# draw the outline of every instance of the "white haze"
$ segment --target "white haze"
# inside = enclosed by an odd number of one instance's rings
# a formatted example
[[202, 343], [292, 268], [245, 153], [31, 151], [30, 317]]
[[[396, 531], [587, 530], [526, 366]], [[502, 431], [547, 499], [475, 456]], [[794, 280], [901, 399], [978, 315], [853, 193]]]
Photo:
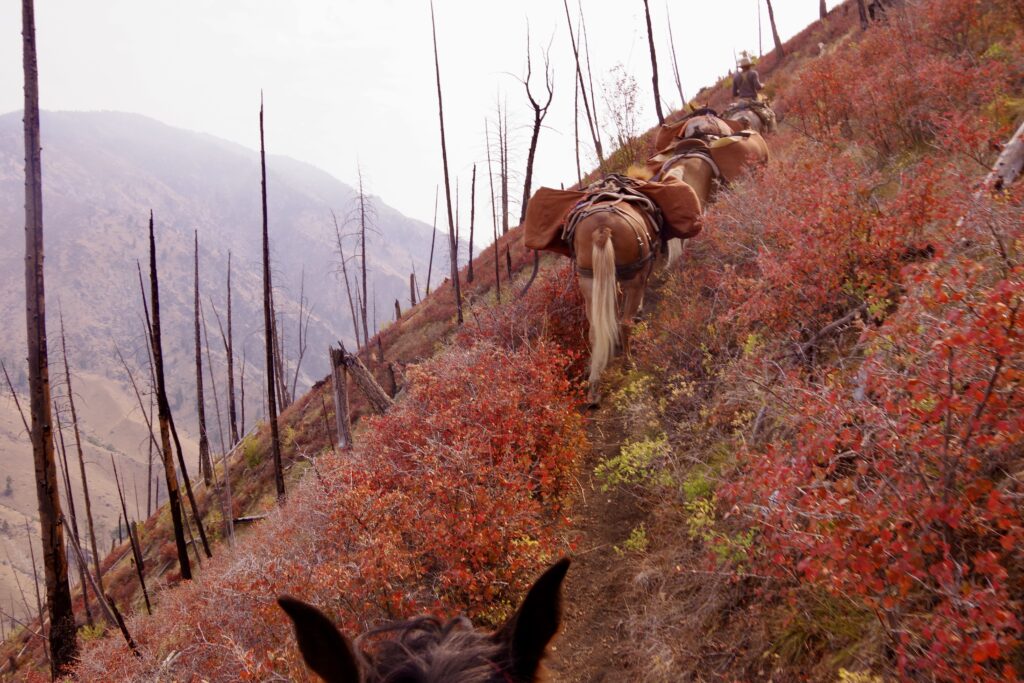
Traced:
[[[265, 97], [267, 150], [313, 163], [353, 186], [360, 163], [369, 191], [407, 215], [431, 222], [436, 185], [443, 183], [428, 0], [304, 0], [295, 3], [278, 0], [36, 0], [41, 107], [54, 110], [122, 110], [146, 115], [176, 126], [207, 133], [258, 148], [257, 115], [261, 88]], [[467, 211], [471, 166], [478, 163], [477, 213], [490, 219], [483, 121], [494, 118], [496, 101], [502, 97], [511, 112], [513, 171], [521, 177], [533, 117], [519, 79], [525, 72], [526, 29], [529, 18], [537, 90], [543, 87], [541, 51], [549, 42], [555, 81], [554, 99], [539, 144], [533, 187], [574, 183], [573, 62], [561, 0], [435, 0], [450, 170], [459, 180], [463, 211]], [[651, 6], [663, 99], [675, 107], [680, 103], [672, 74], [666, 13], [670, 14], [685, 96], [720, 78], [732, 67], [734, 50], [758, 51], [758, 0], [652, 2]], [[598, 91], [614, 65], [622, 63], [640, 85], [640, 129], [655, 124], [650, 63], [642, 0], [583, 0], [594, 82]], [[20, 2], [0, 4], [0, 112], [22, 108]], [[817, 18], [818, 4], [815, 0], [774, 0], [776, 18], [784, 40]], [[763, 48], [771, 50], [771, 34], [762, 2]], [[517, 178], [511, 193], [518, 204], [523, 187]], [[593, 156], [587, 143], [584, 168], [592, 167]], [[570, 10], [578, 17], [577, 0], [570, 0]], [[444, 222], [443, 197], [438, 222]]]

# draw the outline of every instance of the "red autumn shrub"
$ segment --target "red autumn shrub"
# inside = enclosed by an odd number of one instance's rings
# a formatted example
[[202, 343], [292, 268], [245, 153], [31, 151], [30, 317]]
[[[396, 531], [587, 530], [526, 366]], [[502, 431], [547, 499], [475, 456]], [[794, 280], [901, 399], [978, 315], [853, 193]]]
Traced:
[[290, 593], [325, 608], [352, 635], [384, 620], [425, 612], [464, 612], [484, 623], [495, 623], [506, 615], [540, 567], [564, 551], [565, 503], [570, 474], [586, 445], [577, 391], [565, 377], [569, 358], [554, 345], [540, 341], [527, 348], [508, 350], [483, 341], [468, 348], [453, 347], [412, 370], [408, 394], [385, 415], [370, 419], [355, 452], [321, 456], [282, 509], [256, 529], [233, 553], [222, 553], [202, 570], [202, 579], [163, 593], [158, 617], [136, 616], [129, 625], [144, 655], [137, 660], [113, 637], [87, 644], [77, 671], [85, 679], [150, 680], [155, 677], [186, 679], [200, 671], [204, 680], [263, 680], [280, 676], [300, 678], [304, 671], [286, 619], [273, 601], [277, 594]]
[[1024, 218], [1019, 199], [994, 204], [974, 197], [966, 183], [946, 183], [944, 174], [927, 168], [892, 201], [886, 216], [905, 231], [913, 216], [944, 224], [941, 259], [905, 267], [901, 275], [906, 288], [898, 309], [878, 328], [866, 327], [859, 344], [865, 356], [857, 372], [835, 371], [825, 377], [798, 372], [780, 374], [773, 391], [800, 417], [795, 432], [785, 440], [745, 452], [740, 478], [723, 490], [727, 500], [747, 511], [759, 534], [756, 559], [763, 572], [851, 598], [875, 612], [892, 641], [898, 675], [907, 680], [1017, 680], [1024, 586], [1020, 572], [1024, 532], [1022, 468], [1024, 464], [1024, 318], [1024, 267], [1019, 260]]
[[790, 88], [780, 97], [795, 126], [816, 140], [834, 142], [841, 138], [855, 139], [887, 156], [936, 140], [936, 124], [950, 111], [975, 110], [1015, 91], [1014, 80], [1020, 77], [1021, 63], [1009, 56], [1018, 40], [1008, 6], [994, 0], [927, 0], [906, 11], [890, 11], [885, 23], [873, 26], [852, 45], [809, 61], [799, 74], [799, 86]]

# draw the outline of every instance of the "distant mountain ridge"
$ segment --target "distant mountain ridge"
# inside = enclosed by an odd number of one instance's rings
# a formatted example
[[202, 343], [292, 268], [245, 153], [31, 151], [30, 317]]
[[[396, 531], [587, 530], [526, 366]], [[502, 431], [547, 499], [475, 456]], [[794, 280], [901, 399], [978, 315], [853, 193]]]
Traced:
[[[136, 261], [140, 261], [148, 290], [147, 220], [153, 210], [158, 248], [162, 322], [170, 400], [179, 426], [187, 434], [196, 435], [193, 323], [193, 231], [198, 231], [202, 297], [222, 416], [227, 414], [225, 356], [211, 302], [224, 319], [226, 261], [231, 250], [236, 364], [245, 353], [246, 425], [261, 417], [264, 388], [259, 152], [206, 134], [178, 129], [140, 115], [115, 112], [43, 112], [41, 120], [47, 316], [52, 383], [60, 381], [58, 312], [62, 309], [67, 327], [70, 362], [76, 374], [88, 459], [97, 471], [89, 476], [102, 526], [108, 534], [116, 527], [117, 513], [108, 453], [119, 453], [131, 478], [144, 490], [146, 457], [143, 420], [114, 350], [115, 343], [128, 358], [137, 379], [149, 384]], [[327, 345], [340, 338], [351, 344], [349, 305], [339, 281], [332, 210], [343, 223], [357, 192], [320, 169], [284, 156], [267, 156], [269, 226], [277, 312], [283, 316], [289, 385], [293, 378], [301, 276], [305, 274], [304, 295], [313, 310], [297, 393], [327, 373]], [[19, 385], [24, 382], [24, 149], [21, 111], [0, 116], [0, 244], [0, 335], [0, 354]], [[410, 268], [415, 270], [423, 288], [430, 254], [432, 226], [406, 217], [371, 196], [375, 229], [367, 244], [372, 335], [374, 300], [378, 325], [390, 320], [395, 298], [408, 305]], [[35, 519], [31, 457], [13, 403], [0, 390], [0, 462], [13, 479], [14, 496], [0, 497], [0, 520], [23, 535], [23, 518]], [[219, 449], [218, 423], [208, 378], [206, 407], [212, 444]], [[436, 241], [435, 283], [448, 268], [444, 237]], [[23, 539], [13, 546], [12, 563], [25, 554], [20, 572], [30, 571]], [[0, 599], [7, 603], [4, 572], [0, 567]], [[186, 445], [186, 458], [194, 464], [195, 450]], [[354, 254], [355, 241], [348, 239], [345, 249]]]

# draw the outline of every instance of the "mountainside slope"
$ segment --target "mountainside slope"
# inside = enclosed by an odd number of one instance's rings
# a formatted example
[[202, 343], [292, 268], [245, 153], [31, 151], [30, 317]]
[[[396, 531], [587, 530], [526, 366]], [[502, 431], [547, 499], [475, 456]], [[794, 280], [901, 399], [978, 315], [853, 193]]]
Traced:
[[[633, 337], [633, 357], [607, 372], [606, 403], [589, 431], [601, 457], [592, 476], [578, 476], [588, 450], [577, 411], [585, 330], [571, 267], [546, 268], [524, 298], [493, 305], [492, 250], [481, 255], [465, 324], [453, 334], [451, 288], [444, 286], [381, 335], [385, 359], [411, 362], [405, 395], [387, 415], [362, 421], [352, 453], [332, 452], [329, 385], [318, 385], [285, 415], [294, 497], [192, 582], [161, 593], [158, 615], [128, 621], [142, 652], [136, 659], [114, 635], [88, 644], [78, 671], [84, 678], [179, 679], [199, 673], [210, 680], [302, 678], [306, 673], [274, 595], [287, 590], [322, 606], [351, 634], [410, 613], [466, 611], [480, 624], [497, 625], [537, 570], [561, 552], [580, 554], [568, 579], [594, 583], [566, 595], [607, 601], [569, 607], [556, 670], [563, 680], [763, 680], [918, 681], [1017, 680], [1022, 661], [1022, 476], [1024, 336], [1017, 313], [1022, 305], [1022, 184], [994, 199], [974, 189], [992, 155], [991, 139], [1003, 139], [1024, 114], [1015, 96], [1024, 80], [1024, 16], [1003, 0], [921, 0], [862, 33], [856, 29], [817, 49], [835, 26], [813, 26], [776, 67], [778, 107], [787, 113], [768, 173], [745, 179], [721, 195], [681, 266], [660, 282]], [[248, 473], [267, 469], [264, 435], [245, 458]], [[388, 365], [372, 363], [386, 382]]]
[[[144, 514], [148, 456], [145, 422], [114, 349], [117, 344], [144, 389], [149, 385], [136, 261], [141, 259], [148, 290], [146, 225], [151, 208], [155, 214], [169, 400], [177, 418], [190, 466], [196, 468], [196, 420], [193, 342], [193, 231], [198, 231], [202, 297], [223, 421], [227, 411], [225, 355], [211, 301], [223, 320], [226, 313], [225, 276], [229, 249], [232, 255], [236, 396], [245, 356], [245, 432], [263, 412], [259, 386], [263, 385], [260, 173], [258, 153], [207, 135], [176, 129], [138, 115], [113, 112], [46, 112], [42, 113], [44, 212], [50, 360], [55, 397], [63, 407], [58, 313], [63, 311], [83, 433], [101, 548], [108, 548], [120, 515], [109, 458], [115, 454], [126, 476], [131, 508], [137, 487]], [[346, 234], [355, 191], [322, 171], [289, 158], [268, 156], [268, 207], [276, 308], [282, 318], [288, 382], [293, 381], [300, 288], [312, 315], [297, 393], [327, 372], [326, 347], [338, 339], [352, 339], [348, 305], [338, 279], [333, 210]], [[19, 112], [0, 116], [0, 240], [11, 247], [0, 251], [0, 316], [10, 323], [0, 329], [0, 351], [18, 391], [25, 391], [24, 284], [22, 253], [24, 216], [23, 131]], [[390, 318], [393, 299], [407, 300], [409, 268], [426, 273], [431, 241], [431, 227], [403, 216], [371, 196], [375, 218], [367, 247], [370, 286], [380, 324]], [[0, 496], [0, 543], [27, 586], [31, 573], [23, 521], [36, 518], [31, 454], [16, 410], [5, 389], [0, 400], [0, 461], [17, 495]], [[211, 442], [218, 451], [221, 441], [209, 374], [205, 392]], [[16, 597], [16, 612], [22, 611], [15, 583], [0, 577], [0, 605]], [[435, 271], [447, 261], [446, 250], [437, 249]], [[355, 240], [344, 239], [348, 254], [355, 252]], [[71, 469], [76, 492], [79, 486], [76, 464]]]

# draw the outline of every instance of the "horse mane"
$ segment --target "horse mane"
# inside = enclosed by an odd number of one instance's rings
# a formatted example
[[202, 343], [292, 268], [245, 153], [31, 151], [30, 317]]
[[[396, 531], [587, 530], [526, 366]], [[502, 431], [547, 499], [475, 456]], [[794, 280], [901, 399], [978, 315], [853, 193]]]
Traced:
[[[368, 674], [366, 683], [386, 683], [390, 681], [418, 681], [424, 683], [484, 683], [495, 680], [507, 680], [500, 667], [501, 648], [490, 636], [475, 630], [467, 617], [456, 617], [444, 623], [434, 617], [426, 616], [403, 621], [393, 622], [371, 630], [355, 639], [354, 648], [362, 670]], [[386, 634], [390, 636], [386, 639], [378, 637]]]

